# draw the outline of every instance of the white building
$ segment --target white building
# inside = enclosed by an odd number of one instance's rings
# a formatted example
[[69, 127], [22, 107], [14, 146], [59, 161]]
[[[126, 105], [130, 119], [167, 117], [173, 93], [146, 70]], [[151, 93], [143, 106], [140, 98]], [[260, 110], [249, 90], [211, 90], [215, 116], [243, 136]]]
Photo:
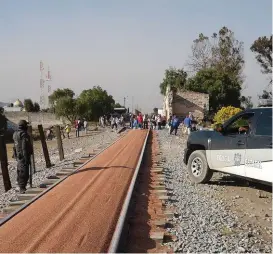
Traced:
[[13, 107], [7, 106], [4, 107], [4, 111], [7, 112], [17, 112], [24, 111], [24, 106], [22, 102], [18, 99], [13, 103]]

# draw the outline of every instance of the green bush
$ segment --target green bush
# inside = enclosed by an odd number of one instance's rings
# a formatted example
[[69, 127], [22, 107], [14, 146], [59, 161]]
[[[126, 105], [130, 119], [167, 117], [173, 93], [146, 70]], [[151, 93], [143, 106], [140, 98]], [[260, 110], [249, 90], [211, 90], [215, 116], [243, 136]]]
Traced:
[[222, 107], [215, 115], [213, 120], [214, 122], [214, 126], [218, 124], [222, 124], [233, 116], [243, 110], [239, 109], [241, 108], [237, 108], [232, 106], [227, 106], [229, 107]]

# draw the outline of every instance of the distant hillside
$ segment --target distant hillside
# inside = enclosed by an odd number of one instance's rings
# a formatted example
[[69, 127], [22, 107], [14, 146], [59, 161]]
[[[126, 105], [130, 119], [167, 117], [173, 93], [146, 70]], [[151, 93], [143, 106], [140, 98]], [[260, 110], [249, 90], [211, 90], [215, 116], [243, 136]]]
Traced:
[[8, 106], [10, 103], [8, 103], [0, 102], [0, 107]]

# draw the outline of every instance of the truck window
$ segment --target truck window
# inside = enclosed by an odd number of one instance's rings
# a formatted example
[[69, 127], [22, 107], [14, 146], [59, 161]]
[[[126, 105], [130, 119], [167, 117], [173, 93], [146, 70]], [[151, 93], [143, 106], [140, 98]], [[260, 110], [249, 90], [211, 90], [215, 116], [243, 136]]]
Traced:
[[267, 136], [272, 136], [272, 115], [268, 113], [262, 113], [258, 119], [257, 121], [256, 130], [256, 135]]
[[225, 135], [230, 135], [245, 134], [250, 132], [251, 128], [251, 120], [254, 115], [253, 113], [248, 113], [242, 115], [236, 119], [226, 127]]

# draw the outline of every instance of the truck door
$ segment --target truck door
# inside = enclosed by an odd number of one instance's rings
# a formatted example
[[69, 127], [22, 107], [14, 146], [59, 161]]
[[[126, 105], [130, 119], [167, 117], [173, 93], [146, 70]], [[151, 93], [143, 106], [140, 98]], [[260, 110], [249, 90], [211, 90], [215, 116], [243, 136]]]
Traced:
[[269, 182], [273, 182], [273, 173], [272, 150], [272, 109], [266, 109], [260, 113], [257, 119], [255, 129], [252, 136], [251, 134], [247, 139], [247, 142], [245, 164], [245, 176], [251, 178], [263, 181]]
[[[240, 115], [231, 122], [225, 128], [223, 133], [217, 133], [219, 134], [214, 136], [216, 137], [211, 139], [211, 155], [212, 169], [227, 173], [243, 176], [245, 175], [244, 166], [246, 150], [246, 146], [247, 138], [251, 130], [251, 120], [255, 114], [251, 113], [246, 113]], [[241, 131], [241, 127], [245, 127], [246, 131]]]

